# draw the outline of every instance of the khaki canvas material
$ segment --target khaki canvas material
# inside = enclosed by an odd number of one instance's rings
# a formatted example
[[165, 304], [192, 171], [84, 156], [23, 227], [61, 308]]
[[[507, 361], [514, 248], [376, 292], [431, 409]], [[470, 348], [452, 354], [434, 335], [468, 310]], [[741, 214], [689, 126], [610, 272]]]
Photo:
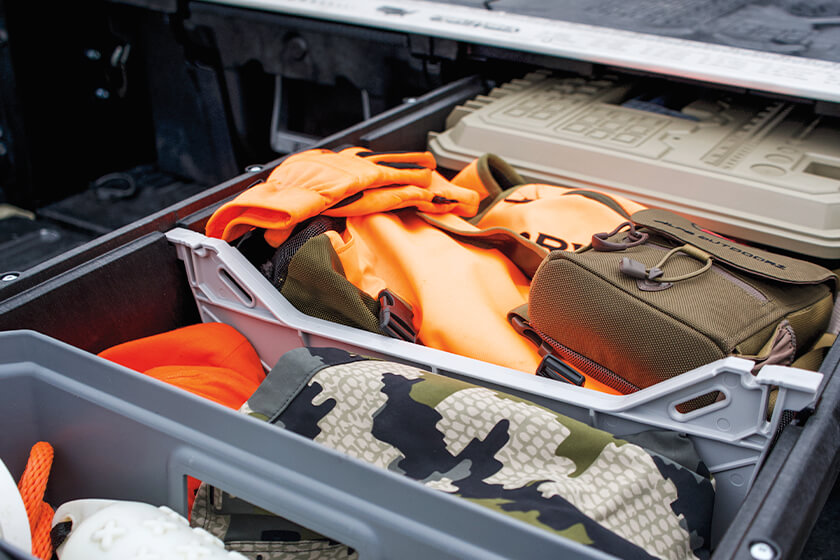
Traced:
[[[727, 355], [771, 354], [773, 340], [796, 347], [791, 359], [809, 349], [826, 330], [832, 310], [836, 277], [828, 270], [811, 263], [755, 249], [701, 230], [681, 217], [662, 210], [646, 210], [632, 215], [640, 233], [650, 236], [642, 243], [634, 244], [639, 238], [626, 229], [604, 239], [613, 250], [603, 250], [604, 244], [591, 245], [573, 253], [553, 251], [543, 263], [532, 281], [528, 310], [531, 327], [561, 356], [573, 364], [601, 373], [602, 381], [626, 393], [643, 388]], [[640, 279], [622, 271], [630, 259], [649, 272], [675, 247], [684, 247], [666, 259], [658, 279]], [[778, 327], [785, 320], [790, 326], [792, 338], [778, 337]]]

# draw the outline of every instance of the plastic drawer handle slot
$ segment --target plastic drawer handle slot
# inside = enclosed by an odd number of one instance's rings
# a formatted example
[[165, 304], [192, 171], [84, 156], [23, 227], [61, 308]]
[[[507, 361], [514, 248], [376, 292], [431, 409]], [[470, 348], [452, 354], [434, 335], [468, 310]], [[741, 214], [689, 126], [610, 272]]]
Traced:
[[668, 412], [671, 418], [679, 422], [687, 422], [693, 419], [724, 408], [729, 406], [731, 399], [729, 391], [723, 387], [718, 388], [720, 389], [706, 390], [693, 394], [689, 396], [680, 398], [678, 402], [672, 402], [669, 406]]
[[246, 289], [224, 268], [219, 268], [219, 275], [224, 283], [247, 307], [254, 307], [254, 299]]

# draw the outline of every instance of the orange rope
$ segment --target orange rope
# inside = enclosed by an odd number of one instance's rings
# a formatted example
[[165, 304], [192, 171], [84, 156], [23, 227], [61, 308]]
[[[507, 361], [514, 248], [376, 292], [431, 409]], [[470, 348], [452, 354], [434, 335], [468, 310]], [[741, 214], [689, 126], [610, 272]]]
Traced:
[[26, 467], [18, 485], [29, 520], [32, 537], [32, 554], [42, 560], [50, 560], [52, 553], [52, 547], [50, 537], [51, 524], [54, 513], [52, 509], [43, 499], [54, 455], [53, 449], [48, 442], [38, 442], [32, 447]]

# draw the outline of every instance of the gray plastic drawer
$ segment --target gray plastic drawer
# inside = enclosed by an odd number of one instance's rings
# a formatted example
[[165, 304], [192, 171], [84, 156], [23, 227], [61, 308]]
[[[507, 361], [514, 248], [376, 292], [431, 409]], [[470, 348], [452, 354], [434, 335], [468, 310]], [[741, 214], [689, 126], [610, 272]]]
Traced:
[[289, 432], [232, 411], [34, 332], [17, 331], [0, 333], [0, 418], [4, 433], [0, 441], [0, 453], [15, 478], [19, 478], [31, 444], [42, 439], [52, 443], [56, 452], [46, 500], [55, 506], [72, 499], [95, 497], [144, 501], [186, 513], [186, 475], [193, 476], [266, 509], [353, 547], [366, 559], [522, 558], [567, 556], [608, 559], [608, 555], [554, 535], [351, 458]]

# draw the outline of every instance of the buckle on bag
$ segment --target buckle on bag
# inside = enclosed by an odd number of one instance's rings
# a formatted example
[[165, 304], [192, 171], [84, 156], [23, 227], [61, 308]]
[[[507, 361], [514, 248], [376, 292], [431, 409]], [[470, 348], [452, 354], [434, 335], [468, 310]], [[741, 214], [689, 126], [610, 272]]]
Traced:
[[391, 337], [410, 342], [415, 343], [417, 339], [417, 334], [413, 326], [413, 312], [410, 305], [401, 298], [389, 290], [385, 289], [379, 293], [378, 298], [380, 306], [379, 317], [379, 325], [382, 332]]
[[536, 371], [536, 375], [580, 386], [584, 385], [586, 377], [561, 360], [553, 355], [551, 346], [542, 340], [537, 332], [531, 328], [528, 322], [517, 314], [512, 312], [508, 315], [508, 319], [514, 330], [537, 346], [539, 354], [543, 357]]
[[[535, 345], [540, 348], [543, 343], [542, 339], [539, 336], [530, 326], [528, 322], [518, 315], [512, 312], [508, 316], [508, 321], [516, 332], [527, 339]], [[541, 347], [540, 349], [540, 354], [544, 355]]]
[[536, 375], [568, 383], [579, 386], [583, 386], [585, 381], [585, 377], [565, 363], [550, 353], [546, 353], [539, 365], [536, 371]]

